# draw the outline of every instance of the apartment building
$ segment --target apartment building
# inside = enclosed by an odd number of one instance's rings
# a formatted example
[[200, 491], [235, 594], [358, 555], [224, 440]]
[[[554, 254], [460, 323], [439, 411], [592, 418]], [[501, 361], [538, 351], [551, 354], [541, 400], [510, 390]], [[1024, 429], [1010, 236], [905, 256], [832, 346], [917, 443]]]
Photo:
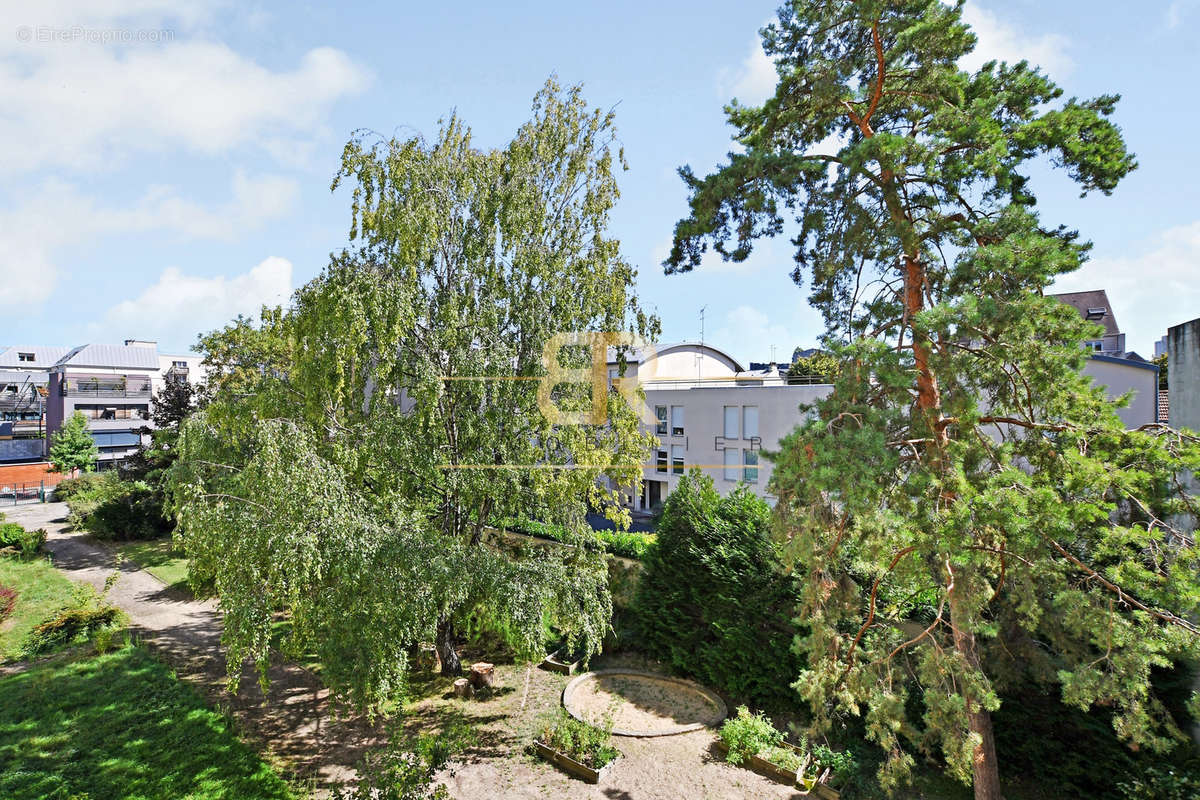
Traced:
[[[48, 443], [67, 418], [77, 411], [85, 416], [99, 452], [99, 467], [111, 467], [133, 453], [142, 444], [142, 430], [150, 426], [153, 394], [169, 380], [200, 381], [203, 375], [199, 356], [159, 354], [156, 342], [130, 339], [121, 345], [87, 344], [72, 348], [19, 346], [6, 348], [0, 354], [0, 383], [6, 387], [30, 385], [42, 398], [42, 407], [36, 410], [44, 436], [37, 444], [38, 453], [13, 450], [5, 459], [4, 447], [0, 444], [0, 460], [43, 460], [48, 453]], [[23, 419], [22, 424], [28, 427], [33, 419]]]
[[1092, 353], [1083, 371], [1097, 385], [1103, 387], [1108, 398], [1115, 399], [1131, 392], [1132, 397], [1129, 406], [1116, 410], [1122, 422], [1130, 429], [1160, 421], [1160, 402], [1158, 388], [1158, 367], [1134, 352], [1126, 350], [1125, 335], [1120, 329], [1105, 290], [1090, 291], [1051, 295], [1056, 299], [1074, 308], [1086, 319], [1097, 323], [1103, 327], [1102, 335], [1096, 339], [1085, 341], [1082, 345]]
[[[782, 438], [803, 421], [802, 407], [827, 395], [833, 388], [828, 385], [789, 385], [775, 363], [760, 370], [748, 370], [726, 352], [704, 343], [684, 342], [627, 354], [625, 378], [639, 380], [655, 422], [645, 428], [659, 439], [652, 461], [644, 468], [641, 495], [626, 494], [623, 500], [633, 511], [648, 512], [665, 500], [685, 472], [694, 466], [711, 477], [722, 493], [744, 484], [769, 502], [774, 499], [767, 491], [773, 465], [762, 456], [763, 449], [777, 449]], [[610, 381], [619, 377], [619, 366], [613, 353], [608, 364]]]

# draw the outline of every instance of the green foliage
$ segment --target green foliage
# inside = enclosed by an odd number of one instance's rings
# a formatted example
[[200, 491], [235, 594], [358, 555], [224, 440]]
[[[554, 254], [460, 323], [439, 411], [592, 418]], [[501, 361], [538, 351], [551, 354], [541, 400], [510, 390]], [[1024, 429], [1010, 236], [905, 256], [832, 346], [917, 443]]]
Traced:
[[787, 383], [806, 384], [824, 384], [833, 383], [839, 373], [841, 366], [840, 362], [832, 353], [818, 352], [806, 358], [800, 358], [790, 365], [787, 371]]
[[[623, 398], [607, 395], [608, 425], [555, 426], [539, 411], [537, 382], [474, 378], [544, 375], [543, 351], [554, 335], [571, 331], [655, 331], [633, 297], [635, 273], [604, 230], [617, 193], [614, 171], [622, 166], [610, 114], [587, 107], [578, 89], [563, 90], [551, 81], [534, 100], [533, 118], [500, 150], [477, 150], [463, 121], [448, 119], [434, 139], [379, 140], [362, 133], [347, 143], [334, 185], [351, 188], [351, 249], [334, 256], [323, 274], [298, 290], [289, 311], [265, 311], [259, 324], [243, 319], [202, 339], [211, 401], [182, 424], [177, 461], [170, 469], [170, 504], [195, 577], [212, 578], [222, 600], [231, 678], [247, 659], [265, 667], [273, 612], [287, 611], [296, 648], [317, 653], [333, 690], [361, 704], [381, 703], [404, 682], [409, 644], [436, 640], [445, 671], [457, 670], [457, 630], [479, 607], [505, 618], [525, 651], [540, 645], [544, 618], [595, 653], [612, 616], [603, 557], [582, 547], [512, 560], [484, 544], [483, 525], [534, 506], [554, 510], [549, 522], [565, 525], [581, 540], [592, 537], [583, 522], [587, 502], [616, 502], [597, 482], [604, 475], [626, 486], [636, 483], [651, 440]], [[566, 464], [580, 469], [525, 469]]]
[[1200, 763], [1193, 763], [1188, 767], [1166, 763], [1146, 768], [1139, 773], [1117, 782], [1115, 787], [1126, 800], [1193, 800], [1200, 795]]
[[1150, 362], [1159, 368], [1158, 383], [1158, 389], [1161, 391], [1167, 391], [1169, 387], [1168, 372], [1168, 357], [1166, 352], [1153, 358]]
[[84, 472], [89, 472], [95, 469], [98, 453], [98, 449], [89, 431], [87, 418], [80, 412], [76, 410], [53, 435], [49, 451], [49, 459], [55, 471], [65, 473], [78, 469]]
[[795, 697], [788, 687], [802, 663], [791, 649], [797, 630], [792, 621], [796, 587], [793, 579], [783, 574], [770, 531], [770, 507], [744, 486], [722, 498], [710, 478], [695, 470], [684, 476], [667, 499], [657, 532], [657, 542], [644, 559], [644, 570], [633, 604], [642, 638], [640, 644], [648, 653], [730, 694], [764, 703], [795, 705]]
[[402, 731], [393, 731], [386, 747], [365, 757], [358, 769], [359, 779], [355, 785], [338, 787], [332, 793], [333, 800], [445, 800], [448, 796], [445, 786], [433, 784], [433, 777], [452, 757], [475, 745], [478, 738], [473, 728], [461, 718], [450, 716], [437, 733], [419, 735], [414, 741], [402, 738]]
[[808, 280], [828, 328], [823, 344], [842, 363], [833, 391], [780, 447], [771, 486], [789, 562], [803, 568], [801, 650], [809, 662], [796, 683], [821, 732], [848, 715], [863, 716], [867, 735], [888, 754], [878, 779], [889, 790], [904, 782], [918, 752], [940, 752], [951, 774], [989, 797], [999, 794], [997, 759], [990, 747], [991, 717], [1004, 694], [1022, 686], [1054, 687], [1069, 706], [1112, 708], [1116, 735], [1138, 749], [1167, 750], [1182, 736], [1151, 688], [1150, 672], [1200, 648], [1193, 621], [1200, 610], [1200, 550], [1169, 521], [1189, 509], [1170, 478], [1200, 466], [1199, 440], [1159, 425], [1126, 432], [1110, 403], [1080, 370], [1097, 327], [1045, 293], [1058, 276], [1078, 269], [1090, 248], [1072, 230], [1040, 218], [1028, 175], [1033, 164], [1050, 161], [1085, 192], [1110, 192], [1136, 164], [1111, 119], [1118, 98], [1070, 99], [1033, 65], [989, 62], [970, 74], [957, 66], [977, 41], [962, 19], [962, 5], [920, 0], [804, 0], [784, 6], [761, 34], [780, 76], [775, 95], [756, 108], [733, 103], [726, 109], [740, 148], [711, 176], [680, 170], [691, 191], [690, 215], [678, 223], [667, 271], [691, 270], [710, 246], [733, 261], [748, 258], [757, 239], [787, 232], [796, 247], [795, 281]]
[[67, 501], [76, 496], [94, 490], [96, 484], [103, 483], [111, 480], [111, 473], [83, 473], [76, 477], [62, 479], [54, 488], [55, 499], [61, 501]]
[[[655, 534], [631, 531], [595, 530], [594, 541], [606, 552], [619, 556], [636, 560], [643, 559], [655, 541]], [[542, 522], [522, 516], [502, 519], [496, 523], [497, 527], [519, 533], [558, 542], [575, 544], [579, 542], [578, 535], [572, 534], [566, 526]], [[585, 540], [585, 546], [593, 543]]]
[[47, 530], [39, 529], [31, 531], [16, 523], [0, 522], [0, 551], [11, 550], [21, 557], [27, 559], [32, 558], [40, 552], [47, 538]]
[[722, 724], [719, 733], [721, 739], [728, 748], [727, 761], [736, 765], [759, 753], [778, 746], [784, 741], [784, 736], [762, 712], [752, 714], [745, 705], [737, 707], [736, 716], [728, 719]]
[[0, 678], [0, 796], [10, 800], [39, 800], [43, 798], [143, 798], [147, 800], [291, 800], [297, 797], [279, 775], [240, 740], [225, 716], [209, 708], [194, 689], [174, 678], [172, 671], [141, 647], [124, 646], [97, 657], [60, 659], [34, 664], [21, 673]]
[[23, 654], [27, 657], [42, 655], [70, 644], [80, 639], [85, 639], [104, 629], [119, 624], [122, 619], [121, 612], [106, 601], [107, 585], [104, 594], [98, 595], [89, 586], [81, 585], [76, 590], [69, 605], [54, 613], [50, 618], [34, 627], [27, 635], [22, 644]]
[[12, 588], [17, 593], [17, 600], [10, 616], [0, 628], [0, 662], [22, 658], [22, 645], [32, 629], [62, 608], [71, 605], [76, 585], [67, 579], [45, 558], [26, 560], [11, 558], [0, 558], [0, 584]]
[[83, 484], [72, 486], [67, 495], [68, 521], [74, 529], [86, 529], [98, 538], [108, 540], [131, 540], [161, 537], [171, 532], [171, 523], [162, 516], [161, 496], [145, 482], [122, 480], [115, 472], [106, 472]]
[[619, 757], [620, 753], [611, 743], [612, 718], [609, 714], [599, 726], [586, 723], [574, 718], [564, 708], [558, 708], [553, 716], [541, 725], [536, 738], [542, 743], [584, 765], [597, 770]]

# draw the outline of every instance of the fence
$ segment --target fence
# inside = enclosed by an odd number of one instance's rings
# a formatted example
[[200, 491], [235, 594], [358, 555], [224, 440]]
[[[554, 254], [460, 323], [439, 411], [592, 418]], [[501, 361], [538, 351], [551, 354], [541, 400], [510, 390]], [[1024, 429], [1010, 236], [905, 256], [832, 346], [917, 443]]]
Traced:
[[0, 505], [16, 505], [23, 502], [46, 502], [47, 496], [52, 487], [47, 487], [44, 481], [35, 483], [18, 483], [0, 484]]

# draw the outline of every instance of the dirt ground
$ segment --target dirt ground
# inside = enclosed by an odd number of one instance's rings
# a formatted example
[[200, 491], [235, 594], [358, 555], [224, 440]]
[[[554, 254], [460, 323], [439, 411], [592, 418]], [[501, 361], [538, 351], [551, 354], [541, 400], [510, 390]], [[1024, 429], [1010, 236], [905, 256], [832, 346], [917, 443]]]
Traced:
[[[456, 800], [481, 800], [493, 798], [551, 798], [567, 800], [767, 800], [803, 797], [798, 791], [724, 762], [714, 748], [716, 734], [710, 730], [653, 738], [613, 737], [613, 744], [624, 754], [599, 785], [591, 785], [569, 776], [525, 751], [540, 722], [556, 712], [568, 677], [524, 665], [497, 664], [498, 695], [486, 700], [464, 700], [453, 698], [448, 682], [438, 679], [429, 688], [430, 696], [409, 708], [410, 724], [427, 731], [442, 714], [458, 711], [475, 724], [479, 733], [479, 743], [457, 759], [438, 777]], [[623, 667], [652, 670], [656, 666], [636, 657], [616, 656], [594, 660], [592, 669]]]

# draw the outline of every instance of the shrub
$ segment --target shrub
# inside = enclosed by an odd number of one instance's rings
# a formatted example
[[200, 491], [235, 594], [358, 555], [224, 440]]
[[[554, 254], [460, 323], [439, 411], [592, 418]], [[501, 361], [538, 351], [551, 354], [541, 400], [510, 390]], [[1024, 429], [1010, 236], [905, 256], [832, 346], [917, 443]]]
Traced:
[[61, 501], [66, 501], [93, 488], [97, 484], [109, 480], [109, 473], [85, 473], [73, 478], [67, 478], [59, 482], [54, 488], [55, 498]]
[[[594, 532], [596, 540], [605, 551], [615, 555], [633, 559], [642, 559], [655, 541], [655, 535], [641, 532], [598, 530]], [[578, 538], [573, 536], [562, 526], [521, 517], [503, 519], [496, 522], [496, 527], [531, 536], [564, 543], [572, 543]]]
[[559, 708], [555, 716], [541, 726], [537, 737], [542, 743], [584, 765], [597, 770], [616, 759], [621, 754], [610, 744], [612, 723], [611, 715], [606, 718], [602, 727], [597, 727], [578, 720], [568, 714], [565, 709]]
[[17, 592], [13, 589], [9, 587], [0, 585], [0, 624], [12, 613], [15, 606], [17, 598]]
[[31, 558], [39, 552], [44, 544], [48, 533], [43, 529], [28, 531], [18, 524], [14, 523], [0, 523], [0, 550], [6, 550], [11, 549], [17, 551], [22, 558]]
[[642, 647], [651, 655], [737, 698], [747, 698], [759, 705], [796, 707], [799, 699], [790, 687], [804, 664], [791, 648], [797, 631], [792, 619], [797, 594], [795, 580], [782, 572], [769, 529], [771, 512], [768, 504], [743, 487], [722, 498], [709, 478], [695, 470], [684, 477], [666, 501], [657, 533], [657, 542], [642, 561], [645, 567], [633, 604]]
[[753, 715], [745, 705], [737, 708], [736, 716], [726, 720], [719, 732], [720, 738], [728, 748], [727, 762], [737, 765], [770, 748], [777, 748], [783, 741], [783, 735], [762, 712]]
[[348, 785], [333, 789], [332, 800], [445, 800], [449, 796], [445, 786], [433, 784], [433, 776], [455, 755], [474, 745], [477, 740], [476, 732], [463, 719], [451, 718], [438, 734], [423, 734], [411, 742], [400, 738], [402, 734], [393, 732], [386, 747], [365, 757], [358, 767], [359, 780], [354, 786]]
[[100, 478], [79, 489], [73, 487], [68, 491], [69, 523], [76, 529], [85, 528], [98, 538], [123, 540], [156, 538], [170, 533], [173, 525], [163, 516], [160, 495], [141, 481], [123, 481], [114, 473], [103, 473]]
[[119, 618], [119, 610], [111, 606], [102, 606], [97, 608], [77, 607], [64, 609], [47, 621], [40, 624], [31, 630], [23, 645], [25, 655], [31, 657], [47, 652], [68, 644], [82, 636], [90, 636], [100, 630], [116, 623]]

